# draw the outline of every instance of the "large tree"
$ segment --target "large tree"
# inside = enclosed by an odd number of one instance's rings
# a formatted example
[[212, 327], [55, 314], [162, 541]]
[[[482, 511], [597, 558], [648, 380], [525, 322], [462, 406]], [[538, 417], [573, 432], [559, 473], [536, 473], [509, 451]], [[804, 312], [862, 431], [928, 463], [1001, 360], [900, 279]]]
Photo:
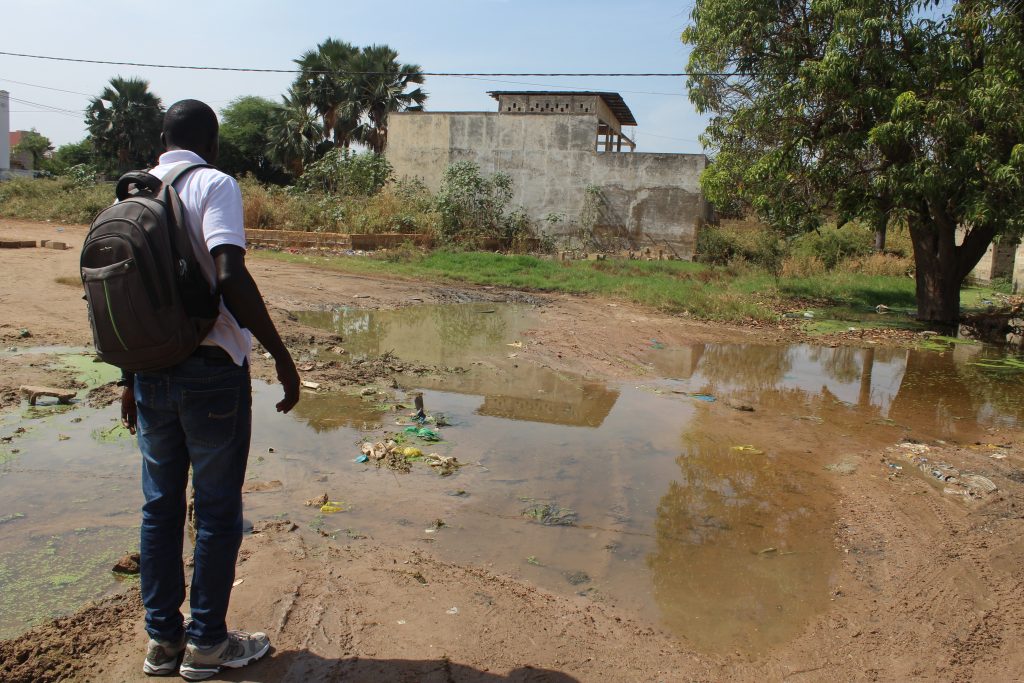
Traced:
[[269, 153], [270, 135], [279, 111], [279, 106], [271, 100], [255, 96], [244, 96], [235, 99], [221, 111], [219, 167], [225, 172], [240, 177], [248, 172], [262, 182], [282, 183], [287, 181], [287, 174], [282, 164], [277, 163]]
[[358, 139], [379, 155], [387, 146], [388, 117], [391, 112], [412, 111], [421, 111], [428, 95], [421, 87], [408, 89], [411, 84], [424, 84], [423, 72], [418, 65], [399, 63], [397, 51], [385, 45], [374, 45], [363, 48], [353, 63], [351, 89], [360, 111], [365, 113], [365, 121], [361, 123], [357, 133]]
[[773, 226], [790, 231], [811, 230], [827, 217], [868, 221], [881, 230], [893, 220], [909, 227], [916, 261], [918, 317], [949, 324], [959, 319], [959, 288], [994, 237], [1018, 235], [1024, 225], [1024, 26], [1021, 7], [992, 0], [960, 0], [943, 15], [933, 2], [914, 0], [783, 0], [768, 5], [760, 0], [698, 0], [683, 39], [691, 45], [689, 93], [698, 110], [713, 115], [703, 138], [715, 160], [701, 181], [710, 200], [727, 206], [748, 205]]
[[92, 99], [86, 110], [86, 123], [92, 145], [96, 149], [99, 161], [105, 162], [107, 169], [121, 172], [154, 164], [161, 148], [159, 139], [164, 111], [159, 97], [149, 91], [149, 83], [144, 79], [114, 77], [100, 95]]
[[347, 148], [355, 141], [364, 144], [377, 154], [383, 153], [387, 140], [387, 119], [390, 112], [422, 110], [427, 93], [418, 87], [408, 89], [425, 81], [418, 65], [399, 63], [397, 51], [385, 45], [375, 45], [359, 48], [340, 40], [329, 38], [294, 61], [301, 69], [292, 87], [292, 94], [303, 104], [314, 109], [321, 118], [325, 138], [330, 138], [335, 146]]
[[295, 61], [301, 70], [293, 85], [293, 91], [308, 105], [313, 107], [322, 118], [323, 131], [326, 136], [332, 137], [338, 147], [349, 147], [352, 133], [358, 125], [361, 113], [352, 93], [351, 82], [352, 61], [359, 53], [359, 48], [344, 41], [328, 38], [314, 49], [306, 51]]
[[268, 133], [267, 152], [270, 158], [287, 169], [294, 176], [299, 176], [307, 164], [315, 159], [320, 145], [324, 140], [324, 130], [315, 109], [293, 88], [288, 94], [282, 97], [282, 104], [278, 106]]

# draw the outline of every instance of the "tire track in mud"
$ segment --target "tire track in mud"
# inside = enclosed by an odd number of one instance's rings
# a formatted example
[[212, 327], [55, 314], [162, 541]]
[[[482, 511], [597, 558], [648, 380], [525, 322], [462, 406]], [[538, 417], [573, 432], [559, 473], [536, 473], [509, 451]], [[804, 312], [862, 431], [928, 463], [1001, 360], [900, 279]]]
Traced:
[[[843, 496], [837, 540], [849, 554], [848, 568], [858, 586], [845, 603], [847, 624], [833, 635], [839, 662], [846, 658], [844, 669], [855, 663], [851, 679], [896, 680], [915, 678], [946, 680], [1005, 680], [1008, 659], [1021, 660], [1013, 649], [1024, 634], [1020, 605], [1024, 603], [1024, 587], [1020, 569], [1006, 571], [992, 567], [993, 549], [1006, 548], [1009, 567], [1019, 567], [1011, 540], [1019, 536], [1021, 524], [1011, 513], [1015, 491], [1001, 492], [1001, 499], [983, 507], [943, 497], [943, 493], [927, 482], [913, 477], [898, 477], [893, 482], [877, 477], [854, 486]], [[879, 487], [883, 490], [858, 495], [862, 485]]]

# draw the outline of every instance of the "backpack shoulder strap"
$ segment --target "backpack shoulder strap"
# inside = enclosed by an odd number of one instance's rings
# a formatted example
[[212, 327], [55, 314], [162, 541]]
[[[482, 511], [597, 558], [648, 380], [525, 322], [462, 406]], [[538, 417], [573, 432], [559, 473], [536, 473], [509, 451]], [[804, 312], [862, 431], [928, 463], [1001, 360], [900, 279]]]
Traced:
[[187, 255], [194, 254], [188, 233], [187, 223], [183, 211], [182, 203], [176, 191], [172, 192], [174, 182], [196, 168], [214, 168], [208, 164], [190, 164], [184, 163], [175, 168], [164, 177], [161, 195], [169, 209], [173, 222], [170, 228], [169, 240], [176, 263]]
[[192, 164], [184, 163], [179, 165], [164, 177], [163, 182], [164, 186], [172, 186], [180, 178], [194, 169], [203, 168], [214, 168], [209, 164]]

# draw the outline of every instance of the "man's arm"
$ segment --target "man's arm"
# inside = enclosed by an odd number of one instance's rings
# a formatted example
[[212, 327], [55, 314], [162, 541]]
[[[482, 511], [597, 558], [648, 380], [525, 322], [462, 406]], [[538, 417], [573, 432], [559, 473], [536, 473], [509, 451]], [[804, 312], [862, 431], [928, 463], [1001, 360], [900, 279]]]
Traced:
[[298, 403], [300, 381], [294, 362], [279, 335], [269, 315], [257, 286], [245, 265], [244, 250], [238, 246], [223, 244], [210, 250], [215, 262], [217, 283], [226, 305], [239, 324], [250, 331], [274, 358], [278, 378], [284, 388], [285, 396], [277, 405], [277, 411], [286, 413]]

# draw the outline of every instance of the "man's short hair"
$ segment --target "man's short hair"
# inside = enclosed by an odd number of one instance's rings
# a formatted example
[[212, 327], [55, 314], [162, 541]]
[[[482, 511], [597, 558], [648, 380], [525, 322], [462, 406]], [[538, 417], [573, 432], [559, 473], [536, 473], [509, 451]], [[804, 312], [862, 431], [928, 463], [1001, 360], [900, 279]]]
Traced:
[[192, 99], [187, 99], [174, 103], [166, 112], [163, 123], [163, 131], [167, 145], [185, 149], [201, 148], [209, 145], [217, 137], [219, 126], [215, 112], [206, 103]]

